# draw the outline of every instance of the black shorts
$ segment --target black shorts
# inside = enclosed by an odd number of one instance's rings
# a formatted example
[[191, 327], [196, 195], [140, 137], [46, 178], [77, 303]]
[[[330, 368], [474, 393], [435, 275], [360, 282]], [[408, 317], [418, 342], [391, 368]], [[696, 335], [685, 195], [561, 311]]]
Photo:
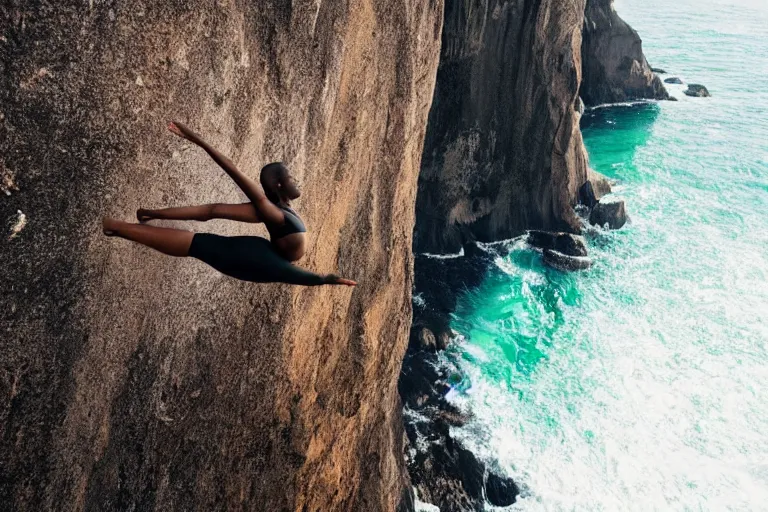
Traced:
[[295, 266], [277, 253], [270, 241], [258, 236], [242, 236], [228, 237], [206, 233], [196, 233], [193, 238], [189, 251], [189, 255], [202, 261], [224, 274], [241, 280], [262, 283], [278, 282], [308, 286], [322, 285], [326, 282], [323, 277]]

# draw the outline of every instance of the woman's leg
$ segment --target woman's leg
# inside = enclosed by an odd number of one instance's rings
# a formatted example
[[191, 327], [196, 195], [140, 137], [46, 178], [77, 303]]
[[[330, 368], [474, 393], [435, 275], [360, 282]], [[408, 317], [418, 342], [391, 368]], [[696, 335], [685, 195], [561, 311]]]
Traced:
[[212, 204], [160, 209], [156, 210], [142, 209], [137, 210], [137, 219], [141, 222], [145, 222], [152, 219], [175, 220], [188, 220], [207, 221], [213, 219], [222, 219], [231, 220], [249, 223], [259, 223], [261, 221], [252, 203], [245, 203], [241, 204]]
[[108, 236], [116, 236], [139, 243], [171, 256], [182, 257], [188, 256], [194, 233], [188, 231], [128, 223], [105, 217], [102, 222], [104, 234]]

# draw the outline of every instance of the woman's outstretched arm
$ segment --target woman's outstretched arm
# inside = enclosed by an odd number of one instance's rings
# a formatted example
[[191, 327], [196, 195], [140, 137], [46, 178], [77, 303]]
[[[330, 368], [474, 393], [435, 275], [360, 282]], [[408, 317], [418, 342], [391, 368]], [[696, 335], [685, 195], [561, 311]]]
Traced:
[[168, 127], [171, 132], [197, 145], [206, 151], [211, 157], [233, 180], [245, 194], [254, 206], [263, 220], [271, 224], [280, 225], [285, 221], [284, 213], [267, 198], [258, 183], [240, 171], [229, 158], [223, 155], [207, 143], [197, 134], [179, 122], [171, 122]]
[[285, 267], [275, 281], [290, 284], [306, 286], [335, 285], [355, 286], [358, 284], [355, 281], [340, 277], [334, 274], [320, 275], [289, 263]]

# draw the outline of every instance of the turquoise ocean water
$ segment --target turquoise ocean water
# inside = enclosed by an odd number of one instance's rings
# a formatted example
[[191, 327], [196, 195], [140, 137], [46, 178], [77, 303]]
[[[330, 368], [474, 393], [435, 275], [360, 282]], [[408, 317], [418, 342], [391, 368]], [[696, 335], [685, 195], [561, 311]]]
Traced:
[[626, 200], [632, 223], [620, 231], [587, 233], [594, 267], [583, 273], [565, 274], [542, 267], [539, 254], [511, 241], [511, 255], [499, 259], [482, 286], [463, 297], [453, 324], [462, 339], [443, 356], [459, 369], [451, 399], [472, 409], [477, 419], [456, 433], [483, 456], [496, 461], [523, 486], [525, 497], [512, 508], [531, 511], [716, 510], [768, 510], [768, 1], [617, 0], [617, 10], [641, 34], [650, 63], [686, 80], [705, 84], [714, 96], [707, 99], [687, 98], [679, 86], [669, 89], [681, 101], [591, 110], [582, 125], [593, 168], [619, 181], [614, 193]]

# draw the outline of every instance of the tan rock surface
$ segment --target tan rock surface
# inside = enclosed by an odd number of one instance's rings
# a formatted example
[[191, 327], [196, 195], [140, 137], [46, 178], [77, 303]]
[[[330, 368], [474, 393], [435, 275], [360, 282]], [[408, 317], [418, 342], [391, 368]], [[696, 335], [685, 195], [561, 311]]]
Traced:
[[[257, 510], [358, 511], [395, 510], [405, 486], [401, 424], [396, 386], [411, 317], [411, 243], [417, 175], [438, 57], [443, 5], [435, 0], [244, 2], [225, 1], [192, 3], [36, 2], [3, 10], [0, 46], [0, 151], [3, 176], [13, 176], [14, 188], [0, 198], [0, 216], [6, 220], [22, 209], [28, 221], [16, 238], [0, 242], [4, 278], [0, 284], [1, 376], [0, 501], [17, 510]], [[124, 241], [103, 238], [98, 227], [102, 213], [129, 220], [137, 207], [240, 201], [243, 195], [203, 153], [166, 133], [165, 122], [173, 117], [189, 123], [255, 177], [262, 164], [279, 159], [288, 163], [304, 186], [297, 206], [309, 228], [309, 252], [302, 265], [320, 272], [338, 271], [361, 282], [356, 289], [325, 287], [312, 289], [243, 283], [222, 276], [196, 260], [170, 258]], [[251, 233], [254, 227], [217, 221], [193, 227], [231, 235]]]

